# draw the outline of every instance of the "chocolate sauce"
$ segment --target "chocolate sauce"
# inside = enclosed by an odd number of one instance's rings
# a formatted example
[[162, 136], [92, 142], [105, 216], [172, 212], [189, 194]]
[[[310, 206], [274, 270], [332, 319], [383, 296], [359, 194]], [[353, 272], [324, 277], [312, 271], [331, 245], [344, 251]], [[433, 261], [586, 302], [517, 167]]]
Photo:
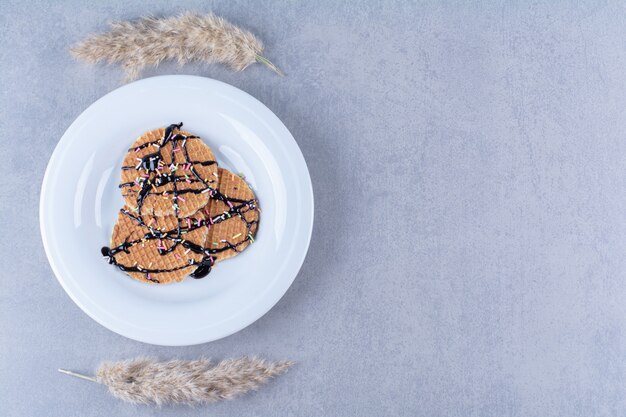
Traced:
[[194, 272], [189, 275], [195, 279], [201, 279], [207, 276], [211, 271], [214, 264], [214, 261], [212, 257], [205, 257], [201, 262], [198, 267]]
[[160, 162], [162, 158], [160, 152], [154, 152], [156, 153], [149, 154], [141, 158], [140, 169], [143, 169], [149, 172], [155, 171], [158, 166], [159, 160]]
[[[216, 161], [191, 161], [185, 140], [199, 138], [195, 136], [187, 136], [174, 133], [174, 130], [182, 127], [182, 123], [167, 126], [163, 138], [159, 141], [148, 142], [128, 151], [138, 150], [151, 146], [157, 147], [157, 151], [143, 157], [137, 166], [123, 166], [122, 170], [145, 170], [150, 177], [141, 183], [141, 188], [137, 196], [137, 215], [132, 214], [129, 210], [120, 209], [121, 213], [129, 217], [149, 231], [142, 238], [131, 241], [126, 241], [114, 248], [104, 247], [100, 250], [104, 258], [108, 258], [109, 263], [126, 272], [141, 272], [146, 274], [146, 279], [158, 284], [159, 280], [154, 278], [149, 274], [172, 272], [193, 266], [197, 267], [190, 276], [198, 280], [208, 275], [214, 265], [214, 255], [227, 250], [233, 250], [239, 252], [238, 247], [252, 238], [252, 228], [258, 221], [248, 221], [244, 214], [250, 210], [256, 210], [256, 200], [243, 200], [224, 196], [221, 192], [207, 183], [195, 170], [195, 165], [207, 166], [216, 164]], [[228, 241], [222, 241], [226, 246], [219, 248], [206, 248], [184, 239], [184, 234], [205, 226], [204, 221], [195, 219], [196, 224], [181, 226], [181, 222], [187, 219], [178, 219], [176, 230], [159, 231], [144, 222], [141, 209], [147, 195], [163, 195], [163, 192], [151, 192], [155, 188], [162, 187], [168, 184], [172, 184], [173, 189], [165, 193], [172, 193], [176, 202], [177, 195], [189, 193], [198, 194], [208, 192], [211, 199], [222, 201], [228, 205], [230, 209], [221, 214], [210, 219], [209, 223], [215, 224], [237, 215], [246, 224], [247, 234], [246, 239], [234, 244]], [[158, 249], [159, 254], [163, 256], [175, 250], [178, 244], [195, 253], [205, 255], [201, 261], [190, 259], [188, 264], [170, 269], [147, 269], [138, 265], [128, 266], [117, 262], [115, 255], [120, 252], [130, 253], [128, 249], [139, 243], [155, 239], [166, 240], [171, 243], [168, 249]], [[179, 140], [183, 141], [182, 149], [185, 157], [185, 164], [190, 164], [189, 170], [195, 178], [175, 175], [175, 171], [168, 174], [157, 172], [159, 161], [163, 160], [161, 149], [168, 142], [172, 142], [171, 161], [175, 161], [174, 150]], [[178, 190], [176, 184], [181, 181], [190, 182], [201, 182], [205, 188]], [[119, 184], [120, 188], [129, 187], [137, 185], [136, 181]], [[175, 214], [178, 218], [179, 208], [175, 205]]]

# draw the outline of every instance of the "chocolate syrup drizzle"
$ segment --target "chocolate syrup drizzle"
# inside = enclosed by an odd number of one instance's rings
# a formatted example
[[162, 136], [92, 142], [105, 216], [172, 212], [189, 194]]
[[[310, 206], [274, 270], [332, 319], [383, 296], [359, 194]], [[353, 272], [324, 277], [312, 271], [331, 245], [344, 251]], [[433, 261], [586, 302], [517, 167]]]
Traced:
[[[239, 251], [238, 247], [253, 239], [253, 226], [258, 224], [258, 220], [247, 221], [244, 214], [250, 210], [257, 210], [257, 199], [244, 200], [228, 197], [209, 185], [194, 169], [195, 165], [214, 165], [217, 161], [191, 161], [186, 147], [186, 140], [199, 137], [173, 134], [174, 129], [182, 127], [182, 123], [169, 125], [161, 141], [154, 141], [145, 143], [129, 150], [142, 149], [152, 145], [157, 145], [157, 151], [142, 157], [139, 165], [131, 167], [123, 166], [123, 170], [134, 169], [147, 171], [151, 177], [142, 182], [142, 187], [138, 194], [136, 215], [122, 208], [120, 212], [137, 222], [142, 227], [149, 231], [142, 238], [124, 242], [116, 247], [110, 248], [105, 246], [101, 250], [103, 257], [108, 258], [108, 262], [126, 272], [141, 272], [146, 274], [145, 279], [159, 284], [159, 279], [153, 278], [150, 274], [173, 272], [196, 265], [196, 269], [190, 276], [196, 279], [203, 278], [209, 274], [214, 264], [214, 255], [227, 250]], [[231, 207], [221, 214], [211, 218], [208, 222], [202, 219], [191, 219], [191, 225], [185, 223], [181, 226], [184, 219], [177, 219], [177, 229], [166, 231], [161, 231], [145, 223], [140, 210], [147, 195], [164, 195], [158, 192], [150, 192], [151, 187], [161, 187], [170, 183], [174, 186], [172, 192], [176, 201], [178, 194], [190, 193], [197, 194], [208, 192], [211, 199], [221, 201]], [[138, 265], [129, 266], [117, 262], [115, 255], [120, 252], [130, 253], [130, 248], [137, 244], [154, 239], [171, 241], [171, 246], [166, 249], [158, 249], [159, 255], [163, 256], [174, 251], [178, 245], [182, 245], [186, 250], [205, 255], [201, 261], [190, 259], [188, 264], [170, 269], [154, 269], [144, 268]], [[219, 248], [206, 248], [184, 239], [184, 234], [202, 227], [208, 227], [235, 216], [239, 217], [246, 225], [247, 236], [241, 241], [234, 244], [226, 240], [220, 241], [226, 245]], [[175, 176], [173, 172], [166, 174], [160, 173], [157, 169], [159, 163], [162, 159], [161, 149], [168, 141], [172, 141], [172, 165], [175, 160], [174, 150], [179, 139], [183, 141], [182, 149], [186, 160], [185, 164], [191, 164], [189, 170], [194, 174], [195, 178], [189, 180], [183, 176]], [[202, 182], [205, 188], [178, 190], [175, 185], [180, 181]], [[134, 182], [120, 183], [120, 188], [129, 187], [137, 184]], [[174, 207], [177, 218], [179, 209], [175, 203]]]

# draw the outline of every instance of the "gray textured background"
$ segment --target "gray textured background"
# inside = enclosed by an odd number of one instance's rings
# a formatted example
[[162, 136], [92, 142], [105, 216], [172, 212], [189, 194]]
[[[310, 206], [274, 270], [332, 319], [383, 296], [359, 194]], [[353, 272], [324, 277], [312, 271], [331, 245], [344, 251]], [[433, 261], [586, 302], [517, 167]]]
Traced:
[[[191, 1], [169, 6], [169, 1], [116, 1], [90, 4], [38, 1], [0, 3], [0, 118], [4, 182], [0, 182], [0, 416], [176, 416], [180, 415], [333, 416], [593, 416], [626, 415], [626, 186], [624, 130], [626, 115], [626, 9], [620, 2], [493, 2], [483, 5], [371, 3], [367, 6], [336, 5], [333, 0], [306, 4], [275, 2]], [[133, 342], [100, 327], [71, 302], [53, 276], [41, 244], [37, 221], [40, 185], [49, 156], [66, 127], [93, 101], [118, 86], [121, 73], [116, 67], [91, 67], [72, 61], [66, 48], [90, 32], [105, 30], [107, 20], [132, 18], [146, 13], [169, 14], [187, 9], [212, 10], [256, 32], [266, 43], [269, 57], [289, 74], [283, 80], [259, 66], [237, 74], [216, 66], [164, 66], [145, 75], [177, 73], [206, 75], [235, 85], [260, 99], [281, 118], [299, 143], [310, 168], [316, 199], [316, 221], [310, 250], [299, 277], [277, 306], [251, 327], [220, 341], [190, 348], [161, 348]], [[300, 362], [292, 371], [255, 393], [231, 402], [194, 410], [129, 406], [112, 399], [101, 386], [57, 374], [57, 366], [88, 372], [101, 361], [145, 354], [172, 357], [260, 355], [275, 359], [291, 358]]]

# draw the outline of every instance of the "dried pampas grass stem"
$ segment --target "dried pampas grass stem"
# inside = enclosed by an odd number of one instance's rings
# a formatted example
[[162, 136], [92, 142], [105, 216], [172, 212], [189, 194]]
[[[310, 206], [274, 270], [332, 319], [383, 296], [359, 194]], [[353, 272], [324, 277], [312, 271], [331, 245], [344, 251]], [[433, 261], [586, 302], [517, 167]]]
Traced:
[[237, 359], [225, 360], [213, 365], [209, 360], [205, 359], [187, 361], [177, 360], [162, 362], [147, 358], [142, 358], [124, 361], [103, 363], [97, 370], [95, 377], [85, 375], [62, 369], [58, 370], [63, 373], [83, 379], [104, 384], [114, 396], [129, 403], [162, 405], [169, 404], [180, 404], [195, 405], [227, 400], [256, 388], [271, 378], [285, 372], [294, 363], [289, 361], [277, 362], [269, 362], [255, 358], [244, 357]]
[[195, 61], [201, 61], [210, 63], [217, 62], [224, 64], [237, 71], [243, 70], [255, 62], [261, 63], [280, 75], [285, 75], [262, 54], [264, 48], [262, 42], [250, 32], [239, 28], [226, 20], [213, 14], [204, 14], [186, 13], [177, 17], [161, 18], [147, 17], [132, 21], [115, 22], [111, 24], [111, 30], [105, 33], [92, 35], [70, 49], [71, 53], [77, 58], [90, 63], [104, 62], [121, 64], [125, 70], [127, 81], [135, 79], [146, 66], [156, 66], [166, 60], [176, 60], [180, 65]]

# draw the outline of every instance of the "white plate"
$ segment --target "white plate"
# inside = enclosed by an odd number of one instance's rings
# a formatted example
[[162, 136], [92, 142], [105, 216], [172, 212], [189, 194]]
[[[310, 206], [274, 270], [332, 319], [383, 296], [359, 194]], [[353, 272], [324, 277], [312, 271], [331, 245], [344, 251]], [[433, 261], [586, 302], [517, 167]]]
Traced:
[[[242, 329], [258, 319], [277, 303], [293, 281], [302, 264], [309, 246], [313, 221], [313, 193], [309, 174], [301, 152], [289, 131], [267, 107], [243, 91], [218, 81], [195, 76], [164, 76], [145, 79], [122, 87], [97, 100], [74, 121], [59, 142], [49, 162], [43, 183], [40, 204], [40, 223], [44, 246], [54, 273], [65, 290], [76, 304], [94, 320], [113, 331], [130, 338], [152, 344], [177, 346], [204, 343], [224, 337]], [[218, 264], [207, 278], [196, 280], [188, 278], [181, 283], [163, 286], [146, 284], [132, 279], [103, 259], [99, 249], [108, 244], [117, 213], [123, 202], [118, 186], [122, 159], [131, 143], [145, 131], [183, 121], [185, 129], [202, 137], [212, 148], [221, 166], [244, 174], [256, 193], [262, 210], [256, 242], [238, 256]]]

